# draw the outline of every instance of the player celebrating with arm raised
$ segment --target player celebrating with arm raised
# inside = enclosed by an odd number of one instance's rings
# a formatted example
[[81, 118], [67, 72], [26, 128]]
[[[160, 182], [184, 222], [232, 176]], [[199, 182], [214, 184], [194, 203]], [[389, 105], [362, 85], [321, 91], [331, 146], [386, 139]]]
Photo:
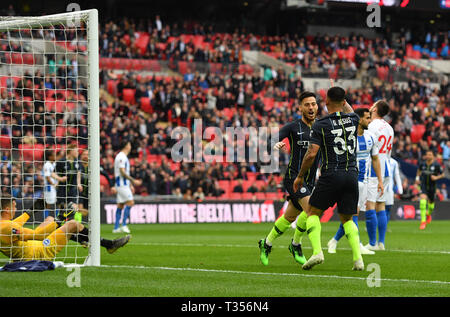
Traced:
[[[369, 180], [367, 201], [366, 222], [367, 231], [369, 236], [369, 243], [364, 247], [373, 251], [385, 249], [385, 238], [387, 227], [387, 219], [385, 209], [385, 204], [388, 193], [387, 189], [383, 193], [377, 192], [378, 182], [374, 169], [372, 168]], [[378, 100], [370, 109], [372, 122], [369, 125], [369, 130], [374, 136], [374, 140], [379, 150], [379, 155], [381, 174], [383, 178], [383, 187], [388, 189], [390, 182], [389, 158], [391, 157], [391, 152], [394, 136], [394, 132], [391, 126], [382, 118], [389, 113], [389, 106], [387, 102], [383, 100]], [[378, 230], [378, 244], [377, 241], [377, 228]]]
[[[290, 251], [297, 262], [303, 265], [306, 261], [301, 246], [301, 239], [306, 229], [306, 213], [303, 211], [306, 207], [315, 182], [316, 171], [318, 166], [318, 157], [313, 163], [304, 178], [304, 186], [297, 191], [293, 191], [293, 183], [299, 172], [300, 165], [309, 145], [311, 127], [316, 117], [318, 109], [315, 94], [311, 92], [303, 92], [299, 98], [300, 107], [299, 108], [302, 114], [302, 118], [289, 123], [283, 126], [279, 132], [279, 141], [288, 138], [291, 151], [289, 163], [284, 178], [284, 186], [289, 195], [287, 199], [289, 203], [284, 214], [277, 220], [266, 238], [259, 241], [260, 255], [261, 262], [265, 265], [268, 265], [268, 256], [271, 251], [273, 241], [284, 233], [290, 226], [293, 221], [300, 215], [297, 221], [294, 238], [289, 246]], [[277, 142], [273, 148], [278, 150], [285, 147], [285, 142]]]
[[[114, 166], [115, 180], [115, 186], [117, 193], [117, 202], [116, 219], [113, 233], [121, 233], [119, 232], [131, 233], [127, 225], [127, 221], [130, 215], [131, 208], [134, 204], [134, 200], [131, 185], [140, 186], [142, 182], [130, 176], [130, 164], [127, 156], [131, 150], [131, 141], [123, 141], [120, 146], [121, 150], [115, 158]], [[122, 209], [124, 209], [122, 224], [120, 228], [120, 221], [122, 214]]]
[[[375, 143], [371, 134], [367, 129], [371, 119], [369, 109], [365, 108], [359, 108], [354, 111], [360, 117], [357, 134], [357, 144], [356, 151], [358, 171], [358, 185], [359, 189], [358, 208], [358, 213], [352, 217], [353, 221], [358, 227], [358, 216], [360, 210], [365, 211], [365, 207], [367, 195], [368, 177], [369, 176], [371, 161], [379, 181], [378, 184], [378, 189], [381, 193], [384, 191], [381, 174], [378, 156], [378, 148]], [[328, 253], [336, 253], [336, 247], [338, 242], [344, 234], [344, 230], [342, 222], [336, 234], [328, 243]], [[361, 254], [374, 254], [374, 251], [368, 250], [360, 243]]]
[[436, 181], [443, 178], [445, 175], [441, 166], [435, 159], [433, 151], [427, 149], [425, 157], [424, 156], [425, 161], [420, 164], [417, 172], [416, 181], [417, 184], [420, 184], [421, 191], [420, 198], [420, 205], [421, 219], [420, 230], [424, 230], [427, 224], [431, 223], [431, 213], [433, 212], [435, 204], [436, 186]]
[[304, 177], [314, 162], [320, 149], [322, 159], [321, 170], [321, 175], [310, 198], [307, 211], [308, 217], [306, 222], [307, 232], [313, 248], [313, 254], [307, 262], [301, 267], [306, 270], [324, 262], [324, 258], [321, 246], [321, 226], [319, 218], [324, 210], [337, 203], [340, 220], [343, 224], [344, 230], [352, 250], [354, 266], [353, 270], [364, 270], [364, 265], [360, 250], [359, 230], [351, 218], [357, 212], [358, 194], [358, 172], [356, 162], [356, 132], [360, 118], [354, 113], [341, 113], [346, 105], [344, 88], [336, 87], [331, 87], [327, 93], [326, 103], [329, 115], [318, 120], [313, 124], [310, 145], [301, 165], [300, 171], [293, 185], [295, 192], [303, 186]]

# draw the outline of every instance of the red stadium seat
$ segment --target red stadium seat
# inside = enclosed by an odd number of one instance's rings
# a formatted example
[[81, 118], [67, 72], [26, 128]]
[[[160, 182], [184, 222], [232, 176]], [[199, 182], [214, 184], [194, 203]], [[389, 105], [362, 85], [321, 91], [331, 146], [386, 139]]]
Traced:
[[278, 200], [278, 193], [276, 192], [267, 192], [266, 195], [266, 199], [273, 200]]
[[319, 92], [320, 96], [322, 100], [325, 100], [326, 98], [327, 91], [324, 89], [320, 89]]
[[55, 111], [55, 102], [54, 98], [45, 98], [45, 106], [46, 112], [50, 112]]
[[247, 200], [252, 200], [253, 198], [253, 193], [246, 193], [248, 192], [242, 194], [242, 199]]
[[265, 200], [266, 198], [265, 193], [261, 192], [257, 192], [256, 194], [255, 192], [256, 199], [259, 200]]
[[188, 67], [187, 62], [183, 61], [179, 61], [178, 64], [178, 70], [180, 74], [185, 75], [188, 71]]
[[150, 102], [150, 98], [148, 97], [142, 97], [140, 100], [141, 106], [141, 110], [145, 112], [150, 114], [154, 112]]
[[227, 193], [231, 192], [232, 188], [230, 191], [230, 181], [228, 180], [219, 180], [218, 183], [219, 183], [219, 187], [225, 191], [225, 193]]
[[132, 104], [135, 104], [135, 91], [137, 90], [129, 88], [125, 88], [124, 90], [123, 88], [123, 100]]
[[242, 199], [242, 194], [240, 193], [233, 193], [233, 192], [229, 194], [230, 199], [234, 200], [238, 200]]
[[55, 104], [55, 112], [58, 113], [64, 113], [66, 108], [66, 102], [62, 101], [56, 101]]
[[274, 106], [274, 99], [272, 98], [265, 98], [264, 97], [263, 102], [265, 106], [264, 110], [268, 111], [272, 110]]
[[1, 135], [0, 138], [0, 150], [7, 150], [11, 149], [11, 138], [7, 135]]
[[55, 134], [57, 138], [60, 138], [65, 136], [66, 134], [66, 127], [62, 126], [57, 126], [56, 130], [56, 134]]
[[24, 53], [23, 55], [22, 53], [23, 62], [24, 64], [33, 65], [35, 64], [35, 62], [33, 54], [29, 53]]
[[109, 192], [109, 183], [107, 179], [104, 175], [100, 174], [100, 185], [104, 187], [103, 188], [102, 192]]
[[244, 180], [243, 182], [243, 186], [242, 184], [244, 192], [246, 192], [249, 187], [254, 183], [254, 181], [248, 180]]
[[114, 96], [116, 96], [117, 91], [116, 87], [117, 89], [117, 82], [114, 80], [108, 80], [107, 83], [107, 89], [108, 93], [109, 93]]
[[420, 51], [416, 51], [414, 49], [412, 53], [412, 58], [416, 59], [420, 59], [422, 57], [422, 53]]
[[124, 40], [126, 45], [129, 46], [130, 46], [131, 42], [131, 40], [129, 34], [125, 34], [123, 37]]
[[44, 152], [44, 145], [40, 144], [30, 145], [32, 144], [19, 144], [19, 150], [21, 154], [23, 161], [41, 161], [43, 160]]
[[339, 59], [343, 59], [345, 56], [346, 51], [342, 49], [337, 49], [336, 51]]
[[23, 58], [21, 53], [15, 52], [11, 54], [11, 63], [14, 64], [23, 64]]
[[253, 182], [256, 181], [257, 173], [253, 172], [246, 172], [246, 177], [247, 175], [248, 180]]
[[424, 134], [426, 129], [425, 125], [421, 124], [419, 125], [413, 125], [411, 131], [411, 141], [414, 143], [418, 143], [422, 138]]
[[149, 34], [145, 32], [139, 32], [139, 38], [136, 39], [135, 44], [138, 49], [139, 49], [141, 54], [144, 55], [147, 49], [148, 41], [149, 43], [150, 38]]

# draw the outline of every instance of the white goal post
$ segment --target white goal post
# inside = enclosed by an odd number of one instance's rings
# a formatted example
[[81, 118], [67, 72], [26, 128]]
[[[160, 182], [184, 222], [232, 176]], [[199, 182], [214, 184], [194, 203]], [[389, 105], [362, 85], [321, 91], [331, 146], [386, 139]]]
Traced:
[[[66, 99], [62, 100], [64, 104], [63, 111], [54, 110], [55, 118], [63, 121], [65, 126], [61, 127], [54, 123], [54, 130], [59, 128], [74, 131], [80, 128], [79, 124], [87, 127], [87, 140], [76, 132], [72, 139], [76, 142], [83, 139], [84, 144], [89, 153], [88, 166], [88, 214], [86, 223], [89, 230], [89, 245], [87, 254], [77, 258], [78, 251], [74, 250], [75, 263], [83, 258], [85, 262], [77, 264], [89, 266], [100, 266], [100, 161], [99, 86], [98, 13], [96, 9], [42, 16], [30, 16], [0, 17], [0, 59], [0, 77], [2, 81], [1, 91], [2, 97], [6, 95], [11, 105], [11, 118], [5, 118], [13, 122], [14, 102], [21, 98], [17, 98], [17, 87], [10, 84], [15, 83], [14, 78], [20, 78], [28, 73], [41, 72], [44, 82], [47, 77], [53, 77], [56, 82], [64, 81], [66, 92], [62, 91], [62, 95], [73, 97], [74, 101]], [[71, 65], [64, 68], [67, 74], [73, 70], [71, 77], [63, 78], [57, 73], [48, 75], [54, 65], [47, 60], [49, 54], [56, 56], [55, 61], [60, 55], [64, 63], [70, 58], [76, 66]], [[20, 137], [21, 142], [27, 137], [43, 138], [43, 147], [48, 147], [45, 132], [35, 133], [35, 127], [31, 127], [31, 132], [25, 136], [24, 130]], [[87, 121], [78, 121], [83, 119], [78, 119], [81, 100], [77, 95], [83, 95], [84, 104], [87, 104]], [[76, 37], [63, 43], [53, 36], [56, 31], [65, 35], [66, 30]], [[32, 148], [31, 169], [42, 166], [44, 159], [34, 162], [34, 156], [37, 150]], [[13, 157], [13, 151], [20, 151], [14, 148], [14, 134], [11, 134], [11, 161], [20, 164], [19, 160]], [[79, 31], [74, 31], [81, 24], [85, 37], [78, 39]], [[77, 118], [74, 125], [65, 119], [72, 115]], [[30, 102], [36, 107], [34, 97], [38, 92], [33, 91]], [[62, 260], [71, 264], [73, 256], [68, 256]], [[30, 82], [35, 84], [30, 89], [40, 89], [33, 78]], [[67, 110], [69, 104], [74, 105], [75, 110]], [[60, 100], [56, 97], [47, 100], [56, 99], [51, 101], [55, 104]], [[22, 38], [22, 34], [30, 34], [30, 38]], [[62, 140], [63, 145], [67, 146], [69, 140]], [[47, 87], [41, 94], [46, 97]], [[76, 81], [74, 85], [69, 88], [68, 82], [72, 83]], [[53, 90], [63, 90], [54, 85]], [[40, 118], [34, 112], [30, 116]], [[42, 37], [34, 37], [35, 34], [42, 34]], [[31, 147], [36, 146], [33, 140]], [[51, 46], [53, 51], [47, 51]], [[25, 89], [21, 92], [23, 98]], [[61, 138], [66, 138], [65, 133]], [[19, 45], [14, 44], [16, 40]], [[22, 148], [24, 144], [20, 143]]]

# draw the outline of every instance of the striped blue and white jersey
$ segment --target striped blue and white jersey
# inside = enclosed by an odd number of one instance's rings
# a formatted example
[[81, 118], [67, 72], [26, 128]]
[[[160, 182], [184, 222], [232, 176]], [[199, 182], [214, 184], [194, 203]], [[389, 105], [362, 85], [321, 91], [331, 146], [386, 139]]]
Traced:
[[[44, 190], [47, 192], [56, 192], [56, 186], [59, 182], [54, 178], [52, 177], [52, 173], [55, 172], [55, 167], [56, 163], [54, 162], [46, 161], [43, 168], [42, 173], [44, 177]], [[46, 178], [49, 177], [52, 183], [51, 185]]]
[[358, 182], [367, 182], [370, 175], [371, 167], [371, 156], [378, 155], [379, 151], [377, 144], [375, 143], [373, 134], [366, 130], [362, 136], [357, 136], [357, 152], [356, 150], [357, 158], [357, 162], [359, 174], [358, 175]]
[[130, 164], [128, 158], [125, 153], [121, 152], [120, 152], [116, 155], [114, 163], [115, 183], [116, 188], [117, 187], [126, 186], [130, 186], [130, 181], [125, 178], [121, 175], [120, 170], [122, 168], [124, 168], [127, 175], [131, 174], [130, 173]]

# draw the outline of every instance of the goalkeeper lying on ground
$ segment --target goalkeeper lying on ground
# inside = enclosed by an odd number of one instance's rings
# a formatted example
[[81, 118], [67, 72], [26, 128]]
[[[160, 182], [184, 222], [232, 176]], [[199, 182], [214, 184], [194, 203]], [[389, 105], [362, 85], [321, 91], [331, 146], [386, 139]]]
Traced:
[[[68, 240], [72, 240], [81, 244], [86, 245], [89, 243], [88, 230], [84, 225], [74, 220], [70, 220], [59, 226], [52, 216], [46, 218], [43, 223], [33, 230], [33, 229], [22, 227], [35, 211], [45, 210], [43, 199], [38, 199], [33, 205], [32, 210], [24, 212], [22, 215], [13, 220], [16, 209], [16, 203], [15, 198], [4, 193], [0, 199], [0, 251], [13, 261], [44, 260], [52, 261], [55, 257], [57, 253], [61, 251], [68, 242]], [[119, 248], [125, 245], [130, 240], [131, 236], [127, 236], [113, 240], [101, 239], [101, 246], [106, 248], [109, 253], [113, 253]]]

